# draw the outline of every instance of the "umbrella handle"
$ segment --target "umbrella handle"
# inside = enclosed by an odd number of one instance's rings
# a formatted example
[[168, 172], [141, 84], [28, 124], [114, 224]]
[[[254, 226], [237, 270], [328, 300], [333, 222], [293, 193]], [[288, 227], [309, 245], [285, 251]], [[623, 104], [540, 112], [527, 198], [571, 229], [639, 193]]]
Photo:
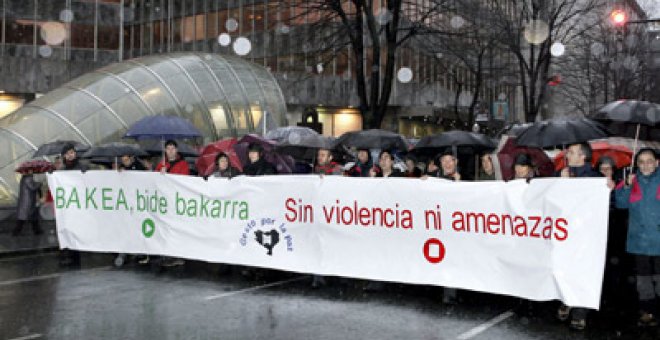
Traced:
[[[635, 156], [637, 152], [638, 142], [641, 124], [638, 123], [637, 125], [634, 143], [633, 142], [633, 147], [632, 160], [630, 166], [628, 167], [629, 171], [627, 171], [631, 174], [632, 174], [634, 166], [635, 166], [634, 161], [635, 163]], [[628, 175], [624, 170], [623, 182], [627, 184], [627, 179]]]

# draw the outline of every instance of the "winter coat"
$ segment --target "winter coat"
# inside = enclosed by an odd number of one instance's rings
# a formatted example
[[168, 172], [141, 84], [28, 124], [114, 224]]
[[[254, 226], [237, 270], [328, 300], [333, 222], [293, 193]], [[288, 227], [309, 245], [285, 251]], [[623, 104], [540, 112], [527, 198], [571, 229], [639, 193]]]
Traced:
[[155, 170], [156, 172], [160, 172], [163, 167], [165, 168], [167, 173], [173, 174], [186, 175], [190, 175], [190, 169], [188, 164], [184, 159], [179, 156], [175, 159], [177, 160], [164, 162], [162, 161], [159, 162]]
[[[388, 177], [387, 175], [387, 178], [392, 177], [404, 177], [404, 173], [398, 169], [394, 168], [393, 167], [392, 171]], [[375, 177], [379, 178], [377, 177], [383, 178], [383, 172], [381, 168], [379, 167], [377, 167], [376, 175]]]
[[23, 221], [38, 219], [37, 198], [40, 194], [41, 183], [35, 181], [34, 176], [30, 174], [26, 174], [21, 177], [19, 188], [19, 193], [17, 211], [17, 219]]
[[[569, 167], [569, 171], [570, 177], [602, 177], [602, 175], [594, 170], [589, 163], [586, 164], [580, 167]], [[561, 176], [561, 171], [557, 173], [557, 176]]]
[[615, 190], [616, 207], [629, 210], [629, 224], [626, 249], [628, 253], [651, 256], [660, 256], [660, 172], [657, 168], [656, 171], [648, 176], [644, 176], [638, 171], [631, 186], [625, 186], [622, 181]]
[[251, 163], [244, 167], [244, 174], [248, 176], [255, 176], [272, 175], [277, 174], [275, 167], [264, 159], [260, 158], [257, 162]]
[[407, 172], [409, 171], [404, 172], [404, 177], [413, 178], [418, 178], [422, 176], [422, 170], [417, 167], [415, 167], [412, 172]]
[[431, 177], [439, 178], [448, 180], [453, 181], [457, 180], [452, 176], [443, 174], [443, 171], [440, 167], [438, 170], [430, 172], [426, 171], [426, 176]]
[[482, 169], [480, 169], [478, 176], [478, 181], [487, 181], [496, 180], [495, 176], [495, 172], [493, 170], [493, 173], [489, 175]]
[[232, 178], [237, 176], [241, 174], [239, 170], [233, 167], [229, 166], [228, 168], [222, 171], [218, 169], [215, 170], [212, 175], [213, 177], [226, 178]]
[[316, 165], [313, 172], [316, 174], [329, 175], [341, 175], [342, 173], [341, 166], [335, 162], [331, 162], [325, 165]]
[[88, 167], [85, 165], [79, 162], [80, 161], [76, 158], [71, 162], [63, 161], [63, 167], [59, 170], [79, 170], [83, 172], [87, 171]]
[[367, 163], [356, 162], [346, 173], [346, 176], [355, 177], [370, 177], [369, 172], [373, 166], [373, 165], [370, 159]]
[[137, 171], [145, 171], [146, 169], [146, 167], [139, 161], [134, 161], [128, 166], [124, 166], [123, 164], [119, 164], [119, 167], [124, 170]]

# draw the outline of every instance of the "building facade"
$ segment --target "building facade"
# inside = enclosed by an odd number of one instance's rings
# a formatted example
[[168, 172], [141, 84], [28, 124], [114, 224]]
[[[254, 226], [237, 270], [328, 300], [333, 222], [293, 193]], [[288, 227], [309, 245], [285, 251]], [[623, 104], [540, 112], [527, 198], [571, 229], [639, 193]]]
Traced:
[[[311, 107], [317, 108], [326, 135], [336, 135], [361, 128], [355, 81], [355, 71], [349, 46], [331, 52], [323, 49], [324, 41], [313, 27], [322, 17], [304, 8], [304, 1], [238, 0], [217, 1], [213, 0], [1, 0], [2, 34], [0, 49], [3, 76], [0, 80], [0, 90], [5, 92], [5, 102], [14, 97], [13, 105], [30, 100], [33, 95], [47, 92], [75, 77], [113, 62], [160, 53], [190, 51], [236, 55], [235, 47], [245, 48], [244, 41], [249, 41], [247, 53], [240, 52], [241, 57], [266, 67], [278, 80], [288, 106], [290, 125], [300, 121], [302, 112]], [[473, 76], [459, 65], [450, 70], [440, 67], [439, 54], [419, 48], [412, 43], [398, 50], [396, 70], [406, 68], [412, 71], [412, 79], [406, 82], [396, 81], [393, 85], [389, 113], [382, 128], [398, 130], [411, 137], [419, 137], [438, 130], [437, 119], [453, 105], [456, 88], [454, 77], [467, 84], [474, 81]], [[484, 97], [491, 101], [501, 98], [514, 107], [515, 86], [497, 84], [484, 85]], [[414, 13], [418, 8], [406, 3], [403, 12], [409, 20], [419, 20]], [[460, 100], [461, 111], [468, 106], [467, 100]], [[420, 6], [428, 6], [430, 1], [419, 1]], [[470, 93], [463, 93], [462, 97], [468, 98]], [[489, 101], [483, 107], [492, 107]]]

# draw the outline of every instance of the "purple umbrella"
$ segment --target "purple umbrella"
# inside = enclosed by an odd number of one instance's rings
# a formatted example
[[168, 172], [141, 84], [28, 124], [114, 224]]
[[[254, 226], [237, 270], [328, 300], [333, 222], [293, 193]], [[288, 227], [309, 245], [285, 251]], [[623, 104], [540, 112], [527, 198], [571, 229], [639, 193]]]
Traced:
[[243, 165], [248, 164], [248, 149], [251, 144], [256, 144], [261, 146], [264, 149], [262, 157], [268, 162], [274, 165], [279, 174], [289, 174], [293, 172], [295, 161], [291, 156], [281, 154], [275, 151], [276, 142], [264, 138], [254, 134], [248, 134], [241, 138], [234, 147], [237, 154]]
[[189, 121], [178, 116], [166, 115], [156, 115], [143, 118], [135, 123], [129, 128], [124, 137], [136, 139], [180, 139], [201, 137], [202, 135], [198, 129]]

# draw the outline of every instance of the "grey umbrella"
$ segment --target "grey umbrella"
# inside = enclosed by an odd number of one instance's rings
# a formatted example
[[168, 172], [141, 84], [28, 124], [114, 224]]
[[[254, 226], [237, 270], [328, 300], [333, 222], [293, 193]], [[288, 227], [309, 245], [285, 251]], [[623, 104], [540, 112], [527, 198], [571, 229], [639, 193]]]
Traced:
[[33, 158], [37, 158], [47, 156], [56, 155], [60, 154], [65, 145], [73, 145], [75, 150], [78, 152], [84, 152], [88, 150], [90, 146], [84, 144], [76, 141], [68, 140], [58, 140], [43, 144], [37, 149], [33, 155]]
[[400, 134], [386, 130], [376, 129], [371, 129], [369, 130], [355, 131], [345, 133], [338, 138], [335, 144], [335, 147], [339, 147], [344, 146], [348, 148], [353, 147], [360, 149], [397, 149], [404, 152], [408, 150], [408, 145], [405, 139]]
[[296, 144], [297, 141], [304, 138], [312, 138], [320, 136], [320, 134], [314, 130], [307, 127], [293, 126], [287, 126], [283, 127], [280, 127], [269, 131], [263, 136], [268, 139], [274, 140], [281, 143], [286, 142]]

